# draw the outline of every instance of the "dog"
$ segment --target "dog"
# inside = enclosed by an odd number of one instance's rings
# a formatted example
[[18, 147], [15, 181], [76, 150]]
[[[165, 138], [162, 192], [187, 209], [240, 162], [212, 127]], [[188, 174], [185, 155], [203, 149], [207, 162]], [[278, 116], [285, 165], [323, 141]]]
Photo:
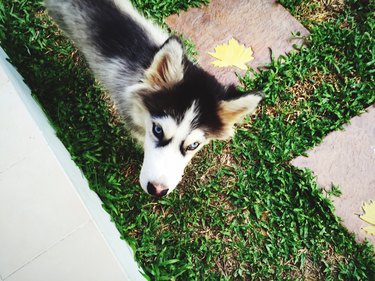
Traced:
[[168, 35], [164, 30], [142, 16], [131, 4], [128, 0], [45, 0], [45, 5], [49, 14], [83, 54], [94, 74], [109, 92], [127, 127], [144, 148], [144, 158], [140, 176], [140, 185], [145, 192], [156, 197], [162, 197], [174, 190], [182, 178], [185, 168], [195, 154], [213, 139], [227, 139], [233, 135], [235, 123], [240, 122], [245, 115], [253, 113], [263, 97], [260, 92], [245, 93], [240, 91], [233, 85], [222, 85], [211, 75], [187, 58], [182, 41], [177, 37]]

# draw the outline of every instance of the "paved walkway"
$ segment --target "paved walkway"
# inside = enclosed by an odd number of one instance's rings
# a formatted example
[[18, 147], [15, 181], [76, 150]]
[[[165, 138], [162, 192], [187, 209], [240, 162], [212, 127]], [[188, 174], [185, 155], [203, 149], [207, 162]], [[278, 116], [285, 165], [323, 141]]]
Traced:
[[[255, 59], [249, 63], [250, 67], [257, 68], [270, 62], [270, 48], [276, 58], [280, 55], [289, 52], [293, 49], [293, 44], [303, 44], [301, 40], [292, 38], [290, 34], [300, 32], [303, 36], [309, 32], [279, 4], [272, 0], [212, 0], [209, 5], [201, 9], [194, 8], [180, 14], [170, 16], [166, 21], [169, 26], [194, 42], [199, 52], [198, 61], [200, 65], [224, 83], [239, 83], [235, 71], [243, 76], [244, 72], [234, 68], [216, 68], [211, 65], [213, 58], [207, 54], [213, 51], [216, 45], [226, 43], [233, 37], [241, 43], [253, 48]], [[332, 184], [339, 185], [343, 193], [341, 197], [334, 199], [337, 215], [343, 219], [343, 223], [350, 231], [355, 233], [358, 240], [362, 241], [366, 238], [375, 244], [375, 237], [366, 234], [360, 229], [367, 224], [358, 218], [358, 214], [362, 214], [361, 207], [364, 201], [375, 200], [375, 110], [373, 106], [368, 112], [358, 117], [353, 118], [351, 125], [347, 125], [344, 131], [331, 133], [322, 144], [309, 152], [309, 157], [300, 157], [291, 162], [298, 167], [309, 167], [317, 176], [317, 182], [323, 188], [330, 188]]]
[[293, 160], [292, 164], [298, 167], [311, 169], [317, 177], [317, 182], [319, 186], [328, 190], [331, 188], [332, 184], [338, 185], [343, 194], [339, 197], [334, 198], [333, 202], [336, 209], [336, 213], [343, 221], [342, 223], [352, 232], [356, 234], [358, 241], [362, 241], [366, 238], [375, 245], [375, 237], [364, 232], [361, 228], [369, 225], [360, 219], [358, 215], [363, 213], [362, 208], [364, 202], [375, 201], [375, 106], [371, 106], [367, 112], [359, 116], [353, 118], [350, 123], [346, 125], [343, 131], [332, 132], [325, 138], [321, 144], [308, 152], [308, 157], [299, 157]]

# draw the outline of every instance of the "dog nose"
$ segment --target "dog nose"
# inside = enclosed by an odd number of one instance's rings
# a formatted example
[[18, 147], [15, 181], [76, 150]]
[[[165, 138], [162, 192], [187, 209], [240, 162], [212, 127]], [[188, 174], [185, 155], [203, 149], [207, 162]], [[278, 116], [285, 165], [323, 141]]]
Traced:
[[149, 182], [147, 186], [147, 190], [149, 194], [154, 196], [159, 197], [165, 196], [168, 192], [169, 189], [165, 188], [163, 185], [159, 184], [154, 184], [150, 182]]

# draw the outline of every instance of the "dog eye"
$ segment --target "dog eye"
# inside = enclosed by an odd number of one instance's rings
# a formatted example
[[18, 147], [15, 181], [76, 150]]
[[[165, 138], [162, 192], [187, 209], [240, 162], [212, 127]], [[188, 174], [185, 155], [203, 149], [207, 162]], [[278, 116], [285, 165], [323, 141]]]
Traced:
[[153, 133], [158, 139], [162, 139], [164, 137], [164, 133], [162, 127], [154, 123], [153, 124], [153, 130], [152, 128]]
[[194, 150], [198, 148], [200, 144], [199, 142], [194, 142], [194, 143], [188, 146], [187, 146], [186, 150]]

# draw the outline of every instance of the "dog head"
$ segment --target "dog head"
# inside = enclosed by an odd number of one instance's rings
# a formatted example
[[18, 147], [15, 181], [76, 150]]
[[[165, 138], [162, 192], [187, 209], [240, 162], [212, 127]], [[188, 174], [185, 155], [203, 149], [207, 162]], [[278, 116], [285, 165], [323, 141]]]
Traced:
[[254, 112], [262, 97], [261, 93], [245, 93], [238, 91], [234, 85], [226, 86], [221, 85], [215, 78], [191, 62], [186, 58], [182, 44], [177, 37], [170, 37], [156, 54], [150, 66], [145, 72], [143, 81], [134, 88], [134, 101], [131, 114], [136, 125], [144, 129], [140, 137], [144, 147], [144, 159], [140, 177], [141, 186], [147, 193], [159, 197], [170, 193], [177, 185], [181, 179], [185, 168], [194, 155], [206, 144], [212, 139], [226, 139], [233, 135], [234, 124], [240, 121], [246, 115]]

